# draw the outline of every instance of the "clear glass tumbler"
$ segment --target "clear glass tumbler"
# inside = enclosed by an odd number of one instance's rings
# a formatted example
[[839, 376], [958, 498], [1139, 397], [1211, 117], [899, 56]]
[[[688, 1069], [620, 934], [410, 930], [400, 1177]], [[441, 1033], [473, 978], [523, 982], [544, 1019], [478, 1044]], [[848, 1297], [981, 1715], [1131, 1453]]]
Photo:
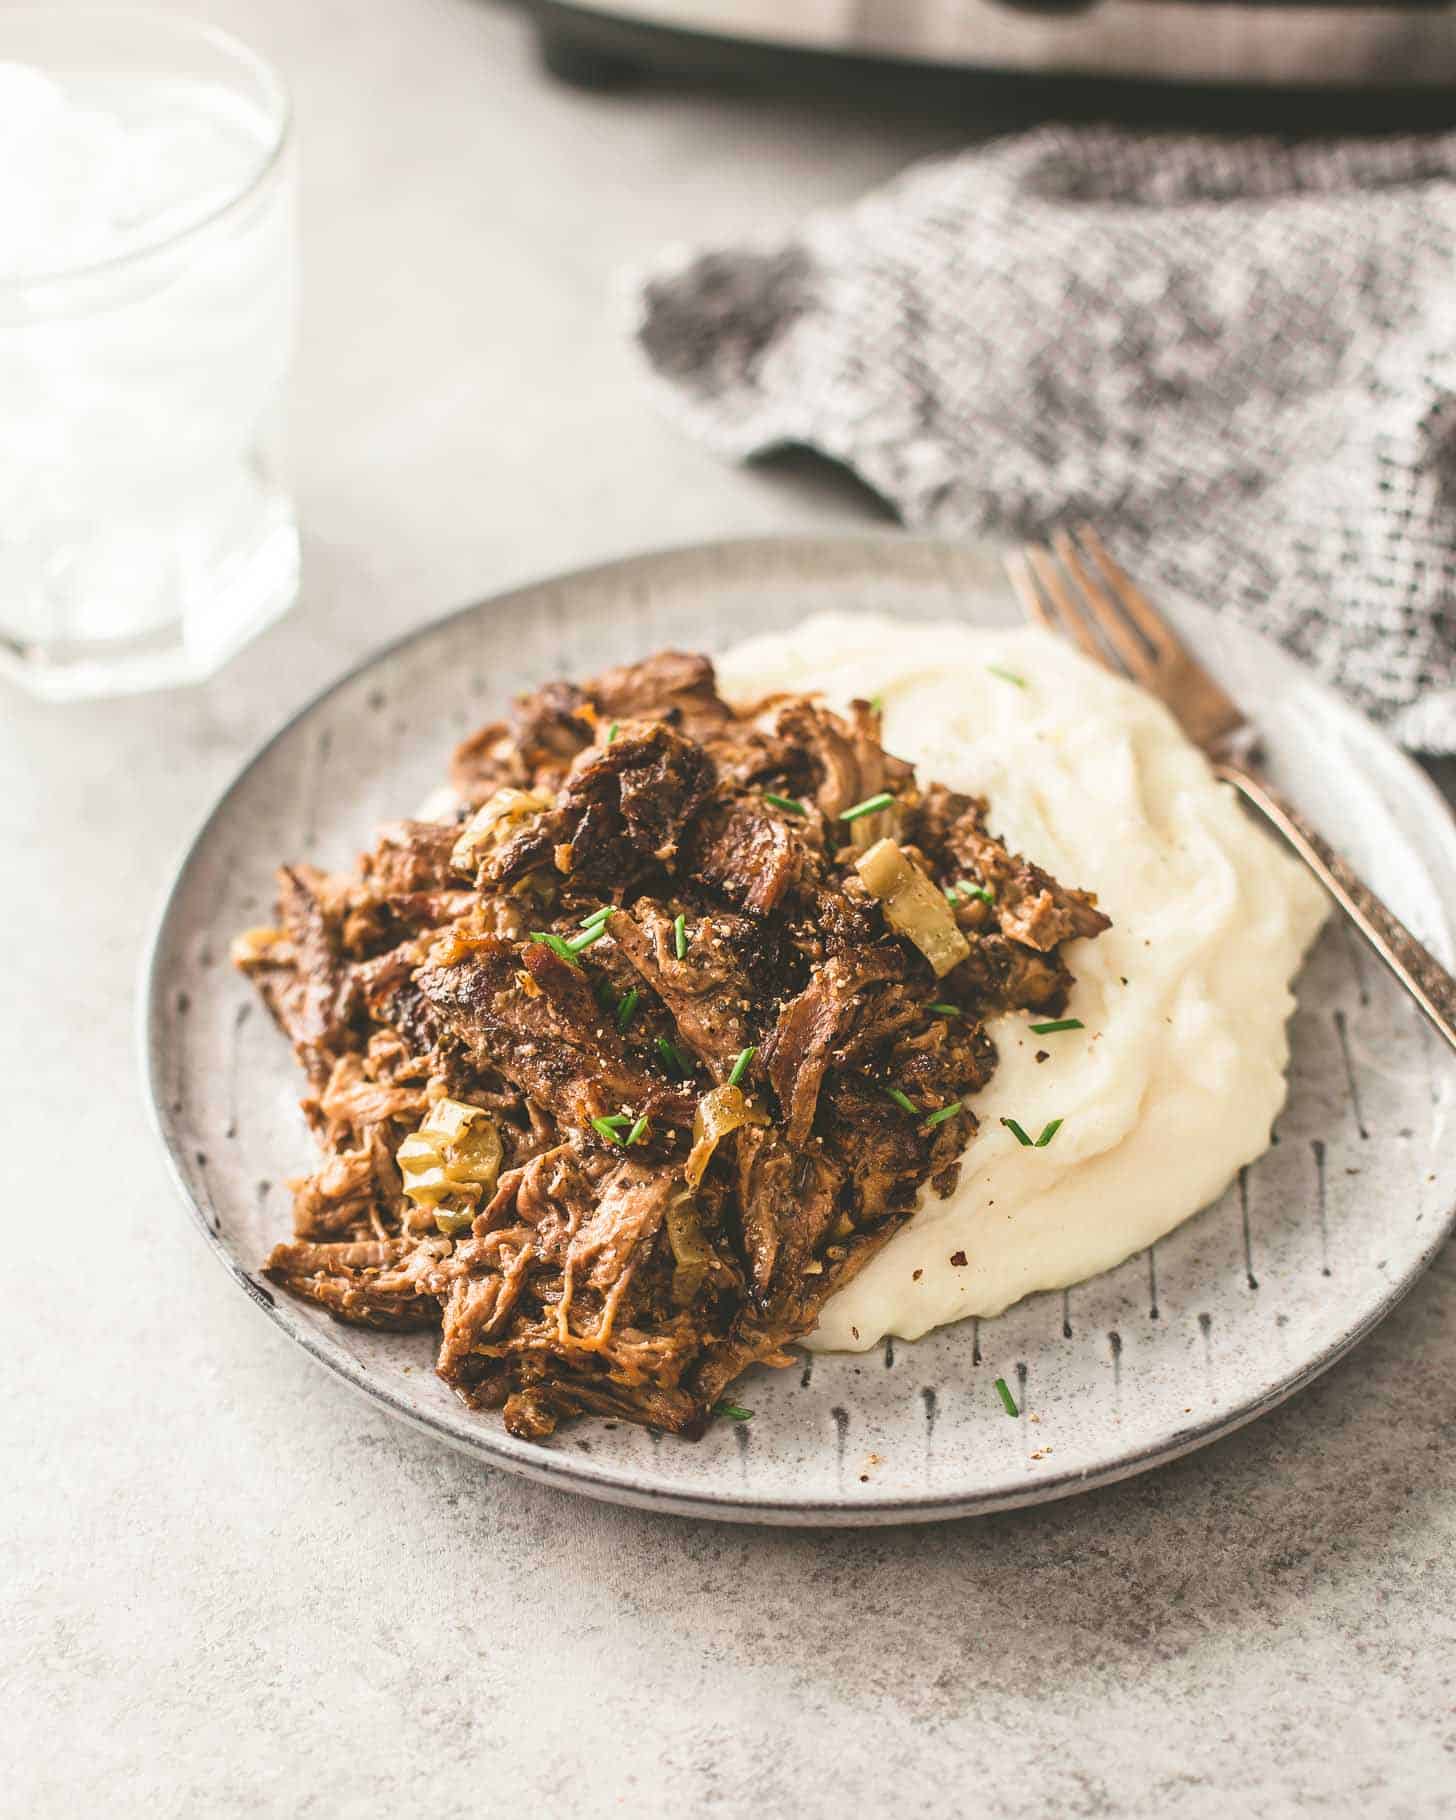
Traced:
[[298, 537], [280, 465], [282, 404], [294, 339], [296, 276], [293, 161], [288, 96], [274, 72], [242, 44], [215, 30], [145, 11], [0, 10], [0, 670], [47, 699], [77, 699], [201, 679], [291, 606], [298, 590]]

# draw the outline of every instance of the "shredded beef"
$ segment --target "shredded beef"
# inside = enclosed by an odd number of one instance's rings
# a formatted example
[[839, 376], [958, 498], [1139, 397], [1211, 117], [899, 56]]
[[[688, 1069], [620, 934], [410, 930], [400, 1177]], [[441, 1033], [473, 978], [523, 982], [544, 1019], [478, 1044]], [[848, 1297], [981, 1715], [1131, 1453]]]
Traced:
[[[233, 951], [292, 1042], [311, 1088], [303, 1106], [325, 1160], [295, 1187], [294, 1236], [266, 1261], [271, 1278], [340, 1319], [388, 1329], [439, 1328], [438, 1372], [472, 1408], [499, 1410], [513, 1435], [542, 1440], [567, 1416], [604, 1414], [695, 1437], [734, 1378], [751, 1363], [783, 1364], [822, 1306], [909, 1218], [926, 1187], [948, 1194], [977, 1124], [970, 1102], [996, 1067], [983, 1019], [993, 1011], [1059, 1011], [1072, 981], [1062, 945], [1109, 926], [1090, 894], [1065, 888], [987, 831], [985, 802], [927, 783], [880, 745], [878, 712], [859, 701], [842, 717], [810, 697], [780, 696], [736, 710], [720, 698], [708, 658], [668, 651], [581, 684], [548, 683], [458, 748], [451, 773], [460, 810], [439, 822], [394, 822], [348, 875], [297, 865], [280, 870], [277, 925], [241, 936]], [[888, 838], [938, 886], [971, 951], [940, 979], [854, 872], [855, 857]], [[430, 1198], [405, 1163], [440, 1100], [462, 1102], [499, 1137], [499, 1162], [465, 1200]], [[542, 793], [490, 823], [458, 870], [460, 822], [503, 789]], [[749, 1118], [704, 1135], [708, 1094]], [[893, 804], [845, 823], [846, 809], [888, 790]]]

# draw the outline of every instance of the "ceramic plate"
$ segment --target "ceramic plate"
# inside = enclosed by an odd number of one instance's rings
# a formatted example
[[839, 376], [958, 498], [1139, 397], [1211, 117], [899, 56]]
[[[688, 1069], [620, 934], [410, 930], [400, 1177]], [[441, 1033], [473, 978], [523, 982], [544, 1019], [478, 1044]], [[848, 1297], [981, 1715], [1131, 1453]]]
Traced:
[[[371, 659], [304, 709], [250, 762], [214, 809], [181, 866], [155, 935], [145, 996], [145, 1062], [158, 1125], [178, 1182], [213, 1248], [254, 1301], [310, 1354], [385, 1408], [494, 1465], [592, 1496], [679, 1512], [784, 1524], [865, 1524], [942, 1518], [1048, 1500], [1147, 1469], [1218, 1437], [1284, 1400], [1353, 1346], [1411, 1286], [1450, 1229], [1456, 1198], [1456, 1150], [1442, 1141], [1456, 1089], [1456, 1066], [1405, 997], [1337, 919], [1326, 931], [1299, 981], [1290, 1095], [1273, 1147], [1220, 1201], [1123, 1267], [1064, 1293], [1033, 1297], [995, 1321], [972, 1321], [865, 1355], [820, 1355], [789, 1371], [754, 1370], [734, 1394], [756, 1412], [750, 1424], [719, 1423], [697, 1445], [598, 1420], [569, 1424], [546, 1446], [513, 1440], [494, 1415], [469, 1413], [432, 1374], [430, 1336], [390, 1336], [341, 1325], [263, 1282], [258, 1263], [289, 1227], [287, 1178], [313, 1167], [290, 1049], [225, 956], [233, 932], [268, 918], [273, 867], [285, 857], [343, 866], [367, 843], [372, 825], [409, 809], [439, 783], [450, 744], [521, 690], [560, 674], [579, 675], [667, 644], [713, 650], [830, 607], [999, 624], [1016, 614], [985, 553], [900, 536], [740, 542], [631, 559], [519, 590], [456, 614]], [[1442, 905], [1456, 905], [1456, 835], [1446, 805], [1416, 767], [1270, 644], [1191, 608], [1176, 615], [1192, 644], [1265, 728], [1271, 771], [1437, 953], [1450, 960], [1452, 934]], [[992, 1387], [1006, 1378], [1023, 1414], [1009, 1420]]]

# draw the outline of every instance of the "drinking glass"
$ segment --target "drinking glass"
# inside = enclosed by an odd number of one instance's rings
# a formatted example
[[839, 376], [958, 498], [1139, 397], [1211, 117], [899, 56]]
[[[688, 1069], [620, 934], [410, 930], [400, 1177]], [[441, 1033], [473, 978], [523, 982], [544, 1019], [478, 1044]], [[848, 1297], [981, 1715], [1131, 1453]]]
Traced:
[[242, 43], [212, 29], [141, 10], [0, 10], [0, 670], [47, 699], [76, 699], [202, 679], [291, 606], [298, 590], [298, 536], [280, 464], [281, 414], [294, 337], [296, 274], [293, 161], [288, 97], [277, 75]]

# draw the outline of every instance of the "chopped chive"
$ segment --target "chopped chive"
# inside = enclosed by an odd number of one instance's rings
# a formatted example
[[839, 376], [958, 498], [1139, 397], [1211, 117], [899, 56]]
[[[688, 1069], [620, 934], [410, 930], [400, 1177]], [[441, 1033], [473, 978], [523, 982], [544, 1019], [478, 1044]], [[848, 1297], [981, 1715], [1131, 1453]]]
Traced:
[[674, 948], [677, 959], [681, 960], [685, 958], [687, 949], [687, 941], [685, 919], [685, 913], [680, 913], [674, 918], [673, 927]]
[[963, 1109], [963, 1100], [958, 1100], [937, 1110], [928, 1117], [925, 1122], [929, 1129], [938, 1126]]
[[614, 720], [610, 725], [605, 743], [609, 745], [615, 741], [619, 730], [619, 722]]
[[686, 1057], [681, 1049], [667, 1038], [659, 1037], [655, 1039], [658, 1051], [670, 1071], [675, 1070], [685, 1076], [692, 1072], [693, 1064], [690, 1058]]
[[944, 887], [944, 894], [947, 900], [952, 906], [956, 905], [960, 901], [958, 892], [955, 887]]
[[627, 1122], [616, 1117], [595, 1117], [590, 1121], [593, 1128], [606, 1140], [620, 1146], [623, 1141], [620, 1134], [619, 1122]]
[[648, 1115], [644, 1113], [638, 1117], [627, 1137], [626, 1143], [629, 1147], [643, 1141], [647, 1132], [649, 1123]]
[[1003, 1117], [1000, 1121], [1002, 1125], [1010, 1131], [1020, 1145], [1024, 1147], [1032, 1147], [1033, 1141], [1027, 1134], [1019, 1123], [1013, 1118]]
[[1061, 1118], [1055, 1118], [1048, 1123], [1036, 1141], [1036, 1147], [1046, 1147], [1064, 1122]]
[[1078, 1030], [1086, 1028], [1081, 1019], [1069, 1018], [1038, 1023], [1029, 1026], [1032, 1033], [1040, 1035], [1052, 1034], [1072, 1030]]
[[961, 889], [966, 895], [976, 898], [989, 905], [993, 905], [996, 901], [994, 892], [983, 885], [974, 885], [963, 883]]
[[595, 923], [586, 929], [582, 933], [566, 942], [565, 946], [571, 955], [579, 954], [605, 936], [607, 932], [604, 921]]
[[913, 1115], [918, 1115], [918, 1109], [912, 1100], [899, 1088], [886, 1089], [887, 1097], [903, 1110]]
[[892, 792], [882, 791], [864, 800], [843, 812], [839, 819], [844, 822], [852, 822], [863, 816], [877, 812], [893, 805], [896, 799]]
[[580, 919], [578, 926], [584, 929], [606, 920], [612, 914], [612, 905], [603, 905]]
[[734, 1402], [728, 1401], [721, 1401], [714, 1408], [714, 1415], [738, 1422], [745, 1422], [752, 1418], [753, 1412]]
[[579, 965], [571, 945], [561, 937], [551, 932], [533, 931], [530, 935], [530, 940], [546, 946], [559, 957], [574, 967]]
[[947, 1002], [935, 1002], [928, 1005], [928, 1010], [935, 1014], [946, 1017], [956, 1017], [961, 1015], [960, 1007]]
[[757, 1046], [747, 1046], [737, 1054], [728, 1079], [728, 1085], [736, 1086], [740, 1084], [749, 1066], [757, 1052]]
[[640, 991], [636, 988], [631, 988], [619, 1001], [616, 1008], [616, 1021], [619, 1031], [625, 1031], [631, 1021], [640, 997]]
[[1007, 1414], [1013, 1418], [1019, 1417], [1019, 1410], [1012, 1394], [1004, 1378], [997, 1378], [994, 1385]]
[[1024, 689], [1028, 686], [1025, 678], [1011, 671], [993, 664], [986, 666], [988, 672], [1020, 688]]
[[807, 814], [806, 806], [800, 801], [770, 792], [764, 792], [763, 797], [765, 801], [788, 812], [801, 817]]

